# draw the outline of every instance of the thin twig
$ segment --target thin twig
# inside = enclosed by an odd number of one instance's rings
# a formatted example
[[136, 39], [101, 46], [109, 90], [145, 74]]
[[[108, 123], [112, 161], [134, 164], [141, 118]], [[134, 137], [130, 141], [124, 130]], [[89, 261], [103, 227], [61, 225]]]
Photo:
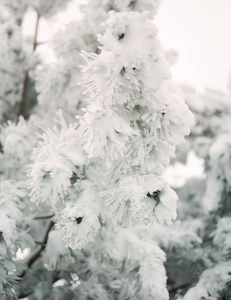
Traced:
[[40, 216], [35, 217], [32, 219], [36, 220], [40, 220], [49, 219], [53, 217], [54, 215], [53, 213], [52, 215]]
[[34, 241], [35, 244], [39, 245], [43, 245], [43, 243], [39, 241]]
[[[39, 245], [37, 247], [37, 251], [36, 249], [32, 256], [30, 256], [26, 263], [28, 269], [32, 266], [35, 261], [40, 257], [42, 252], [45, 248], [48, 240], [49, 233], [53, 227], [55, 222], [51, 221], [50, 222], [45, 233], [44, 237], [42, 242], [39, 242]], [[20, 278], [19, 281], [25, 276], [26, 272], [26, 270], [24, 270], [18, 277]]]
[[45, 248], [48, 240], [49, 233], [54, 225], [54, 223], [55, 222], [51, 221], [48, 226], [47, 230], [46, 230], [44, 238], [42, 242], [42, 246], [41, 244], [40, 249], [33, 254], [30, 258], [27, 263], [28, 268], [30, 268], [35, 261], [40, 257], [41, 253]]
[[38, 42], [37, 41], [36, 46], [40, 46], [48, 43], [48, 41], [40, 41], [42, 42]]
[[27, 69], [24, 74], [23, 88], [20, 102], [18, 114], [18, 119], [19, 121], [19, 116], [23, 114], [23, 111], [26, 95], [29, 82], [29, 72]]
[[33, 43], [33, 51], [35, 51], [38, 44], [37, 42], [38, 30], [40, 15], [38, 11], [36, 11], [37, 15], [35, 30], [34, 40]]
[[22, 294], [18, 295], [18, 299], [22, 299], [26, 298], [34, 293], [32, 292], [28, 292], [30, 293], [20, 293]]

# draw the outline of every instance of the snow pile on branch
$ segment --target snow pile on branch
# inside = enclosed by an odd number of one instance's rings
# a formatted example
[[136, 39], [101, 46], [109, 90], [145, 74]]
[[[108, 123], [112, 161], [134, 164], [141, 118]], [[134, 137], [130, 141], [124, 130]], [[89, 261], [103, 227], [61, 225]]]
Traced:
[[[103, 44], [100, 48], [102, 52], [98, 55], [83, 53], [88, 65], [85, 69], [87, 76], [86, 83], [90, 103], [87, 108], [84, 117], [80, 119], [80, 127], [78, 131], [85, 139], [84, 148], [90, 158], [100, 158], [115, 161], [123, 160], [120, 168], [115, 171], [113, 182], [119, 182], [103, 193], [117, 221], [122, 224], [136, 224], [138, 219], [147, 224], [155, 219], [160, 223], [169, 223], [176, 218], [176, 203], [177, 198], [174, 192], [159, 178], [174, 152], [175, 146], [183, 142], [185, 135], [189, 134], [190, 128], [193, 124], [193, 117], [184, 101], [183, 93], [177, 85], [171, 81], [168, 65], [156, 38], [157, 32], [155, 25], [150, 21], [147, 13], [140, 14], [135, 12], [125, 13], [117, 13], [111, 12], [110, 17], [106, 24], [107, 29], [104, 35], [99, 35], [99, 41]], [[141, 191], [146, 178], [152, 176], [152, 182], [146, 191]], [[137, 183], [133, 183], [129, 189], [129, 177], [132, 173], [133, 178], [137, 177]], [[137, 186], [135, 198], [128, 192]], [[155, 199], [154, 193], [158, 194]]]

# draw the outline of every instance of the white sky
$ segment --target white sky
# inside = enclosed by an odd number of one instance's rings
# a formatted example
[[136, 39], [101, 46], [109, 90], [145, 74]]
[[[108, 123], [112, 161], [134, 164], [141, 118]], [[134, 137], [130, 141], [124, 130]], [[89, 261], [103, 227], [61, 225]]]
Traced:
[[206, 87], [221, 89], [225, 91], [227, 87], [228, 76], [231, 70], [231, 0], [162, 0], [162, 4], [156, 19], [159, 30], [159, 35], [162, 45], [167, 49], [173, 49], [177, 51], [179, 56], [176, 65], [172, 68], [173, 78], [180, 83], [189, 83], [195, 85], [198, 89], [202, 90]]
[[[206, 87], [220, 89], [226, 91], [227, 89], [228, 76], [231, 70], [231, 0], [162, 0], [162, 4], [155, 22], [159, 30], [159, 38], [164, 49], [167, 50], [175, 50], [179, 53], [177, 63], [172, 67], [173, 79], [179, 83], [187, 83], [195, 86], [198, 90], [202, 90]], [[49, 40], [53, 32], [70, 21], [79, 17], [79, 13], [76, 5], [71, 5], [65, 13], [61, 13], [50, 22], [41, 21], [40, 34], [40, 40], [45, 41]], [[34, 14], [32, 13], [27, 16], [24, 26], [26, 34], [32, 34], [34, 30], [33, 26]], [[47, 46], [40, 46], [40, 50], [47, 56], [47, 60], [52, 61], [52, 54]], [[75, 0], [75, 3], [83, 2], [83, 0]]]

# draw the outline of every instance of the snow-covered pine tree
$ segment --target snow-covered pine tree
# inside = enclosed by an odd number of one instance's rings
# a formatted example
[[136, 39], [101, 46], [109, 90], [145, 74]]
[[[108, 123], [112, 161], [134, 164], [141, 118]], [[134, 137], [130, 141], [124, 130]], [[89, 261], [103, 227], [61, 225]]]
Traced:
[[[97, 249], [97, 255], [106, 263], [105, 257], [110, 257], [110, 263], [114, 266], [114, 277], [125, 276], [125, 283], [120, 283], [120, 291], [104, 291], [120, 299], [129, 298], [145, 299], [152, 297], [168, 299], [163, 266], [164, 255], [154, 241], [149, 241], [149, 250], [143, 240], [140, 246], [144, 254], [135, 256], [134, 242], [138, 244], [140, 238], [133, 229], [121, 229], [118, 224], [129, 227], [138, 224], [169, 223], [176, 217], [176, 195], [161, 178], [162, 171], [169, 161], [169, 156], [173, 151], [174, 144], [178, 144], [189, 130], [188, 126], [192, 121], [192, 117], [184, 103], [181, 93], [169, 79], [168, 68], [155, 37], [156, 29], [148, 19], [148, 14], [123, 13], [119, 14], [111, 13], [111, 17], [107, 23], [107, 32], [99, 38], [103, 44], [100, 55], [90, 54], [87, 68], [90, 96], [88, 108], [83, 118], [80, 118], [80, 126], [73, 136], [83, 135], [86, 141], [84, 148], [91, 160], [87, 167], [81, 152], [78, 163], [73, 161], [71, 153], [62, 154], [61, 148], [55, 149], [55, 133], [50, 131], [35, 153], [35, 165], [31, 168], [34, 179], [32, 199], [36, 202], [49, 200], [54, 211], [57, 228], [61, 230], [67, 246], [73, 249], [86, 247], [86, 244], [97, 239], [97, 245], [90, 243], [90, 249]], [[152, 274], [157, 268], [161, 275], [157, 282], [143, 280], [149, 280], [147, 274]], [[64, 151], [70, 138], [66, 140], [67, 132], [61, 130], [59, 137], [66, 143]], [[129, 263], [139, 269], [138, 274], [131, 274]], [[106, 213], [105, 202], [112, 210], [112, 218]], [[48, 152], [49, 139], [54, 147]], [[145, 49], [139, 48], [139, 44], [146, 45]], [[100, 263], [96, 261], [98, 272], [100, 269]], [[186, 119], [181, 120], [182, 110]], [[115, 245], [116, 251], [111, 249], [111, 244]], [[130, 260], [127, 256], [128, 249], [131, 254]], [[126, 270], [120, 265], [126, 263]], [[109, 238], [110, 248], [106, 247]], [[135, 47], [136, 55], [131, 52]], [[51, 163], [51, 157], [57, 161]], [[79, 278], [83, 280], [80, 271]], [[149, 259], [146, 264], [146, 255]], [[96, 276], [92, 274], [91, 280]]]
[[[162, 225], [169, 224], [176, 218], [176, 194], [162, 178], [163, 172], [174, 152], [175, 146], [183, 141], [193, 121], [181, 91], [170, 78], [168, 66], [156, 37], [157, 29], [149, 19], [155, 14], [159, 1], [138, 0], [134, 1], [97, 1], [97, 8], [102, 7], [97, 16], [94, 2], [89, 1], [82, 23], [91, 20], [90, 32], [85, 34], [80, 21], [77, 27], [82, 29], [67, 36], [62, 34], [56, 51], [62, 54], [44, 82], [40, 75], [36, 84], [39, 103], [27, 122], [21, 117], [17, 124], [11, 123], [2, 126], [0, 136], [3, 148], [0, 159], [3, 164], [1, 175], [1, 282], [1, 295], [3, 299], [121, 299], [168, 299], [164, 264], [166, 257], [162, 249], [183, 245], [178, 234], [175, 242]], [[80, 38], [82, 49], [93, 52], [83, 54], [87, 61], [85, 82], [88, 96], [81, 95], [82, 87], [73, 84], [79, 72], [80, 48], [74, 45]], [[45, 1], [36, 1], [38, 15], [49, 16], [56, 8]], [[106, 23], [106, 32], [98, 38], [100, 45], [94, 35], [103, 32], [103, 27], [98, 28], [99, 20], [105, 21], [111, 9], [110, 17]], [[50, 119], [58, 108], [62, 108], [64, 112], [58, 112], [53, 123]], [[63, 65], [64, 72], [53, 71]], [[182, 230], [181, 238], [187, 236], [187, 230]], [[191, 239], [189, 232], [190, 241], [198, 239], [195, 233]], [[13, 12], [15, 1], [10, 1]], [[83, 116], [80, 107], [86, 107]], [[25, 249], [23, 258], [18, 254]], [[39, 126], [51, 128], [44, 131]], [[79, 114], [77, 121], [72, 117]], [[57, 8], [62, 2], [56, 1]], [[148, 8], [149, 12], [141, 13]]]
[[[194, 89], [185, 86], [184, 89], [187, 103], [195, 115], [196, 123], [188, 140], [190, 147], [204, 162], [204, 178], [191, 178], [177, 191], [180, 199], [178, 207], [180, 224], [181, 229], [186, 228], [193, 238], [197, 237], [198, 242], [193, 242], [191, 249], [185, 248], [179, 248], [175, 251], [168, 254], [168, 260], [166, 265], [173, 297], [180, 291], [184, 300], [216, 299], [230, 299], [231, 295], [230, 284], [231, 277], [230, 262], [230, 215], [231, 211], [230, 202], [230, 123], [230, 116], [231, 112], [230, 107], [230, 95], [216, 90], [207, 90], [199, 96]], [[178, 235], [174, 225], [171, 229]]]
[[97, 34], [104, 33], [104, 28], [103, 23], [108, 19], [109, 11], [114, 11], [118, 12], [123, 11], [127, 12], [132, 11], [136, 11], [140, 12], [149, 11], [150, 18], [154, 17], [160, 4], [160, 0], [140, 0], [136, 1], [124, 0], [89, 0], [86, 4], [79, 6], [83, 15], [82, 19], [73, 21], [66, 25], [63, 29], [58, 31], [54, 36], [51, 45], [55, 55], [56, 62], [52, 64], [43, 65], [43, 69], [37, 73], [36, 89], [38, 93], [38, 101], [40, 105], [37, 107], [36, 114], [43, 117], [47, 114], [46, 125], [49, 120], [53, 120], [56, 109], [62, 109], [65, 119], [69, 122], [75, 122], [75, 115], [82, 115], [81, 109], [87, 105], [85, 96], [83, 96], [84, 87], [80, 84], [83, 80], [83, 75], [81, 70], [81, 66], [84, 62], [80, 52], [84, 51], [96, 53], [100, 52], [99, 46], [100, 44], [97, 39]]
[[15, 15], [5, 8], [1, 2], [0, 13], [0, 33], [2, 44], [0, 52], [1, 59], [0, 66], [1, 79], [0, 88], [0, 119], [1, 123], [9, 119], [16, 120], [17, 116], [18, 105], [20, 102], [22, 91], [22, 85], [24, 73], [24, 66], [28, 63], [26, 57], [25, 50], [23, 46], [22, 38], [20, 29], [21, 23], [21, 16]]
[[[0, 52], [0, 71], [1, 75], [0, 92], [0, 123], [8, 122], [0, 127], [0, 215], [1, 213], [0, 229], [0, 299], [17, 299], [17, 284], [23, 271], [27, 267], [27, 262], [19, 259], [20, 253], [26, 249], [33, 248], [36, 246], [36, 240], [40, 238], [40, 233], [44, 231], [45, 224], [39, 224], [33, 220], [36, 214], [43, 214], [40, 210], [32, 204], [29, 197], [28, 184], [28, 180], [26, 174], [27, 166], [30, 161], [31, 154], [36, 141], [35, 130], [37, 130], [37, 123], [33, 121], [33, 116], [27, 123], [21, 115], [23, 115], [28, 118], [32, 108], [36, 101], [36, 94], [34, 90], [34, 71], [39, 60], [36, 56], [35, 51], [37, 47], [37, 36], [40, 19], [51, 15], [68, 1], [60, 1], [55, 7], [53, 1], [17, 1], [5, 0], [0, 2], [0, 33], [2, 44]], [[37, 19], [35, 26], [33, 41], [29, 41], [22, 36], [22, 25], [25, 14], [30, 9], [36, 10]]]
[[[1, 74], [0, 99], [0, 122], [11, 120], [16, 121], [20, 115], [28, 117], [31, 109], [36, 102], [36, 94], [34, 90], [34, 71], [39, 62], [38, 58], [34, 53], [38, 45], [38, 35], [40, 19], [51, 17], [61, 9], [65, 7], [70, 0], [62, 0], [52, 1], [36, 0], [32, 2], [27, 0], [23, 1], [7, 0], [2, 0], [0, 4], [1, 5], [0, 14], [0, 20], [1, 24], [0, 33], [2, 44], [0, 55], [1, 55], [0, 70]], [[28, 10], [33, 10], [36, 14], [36, 19], [33, 40], [27, 41], [22, 35], [22, 25], [24, 17]]]

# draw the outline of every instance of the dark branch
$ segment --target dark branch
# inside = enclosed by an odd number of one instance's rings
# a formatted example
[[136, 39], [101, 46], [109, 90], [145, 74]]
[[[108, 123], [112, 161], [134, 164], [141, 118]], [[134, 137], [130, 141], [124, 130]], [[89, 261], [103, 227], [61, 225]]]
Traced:
[[44, 41], [40, 42], [36, 42], [36, 49], [38, 45], [39, 46], [49, 43], [48, 42], [48, 41]]
[[53, 213], [52, 215], [40, 216], [35, 217], [32, 219], [36, 220], [40, 220], [49, 219], [53, 217], [54, 215]]
[[37, 17], [36, 21], [35, 32], [33, 44], [33, 51], [35, 51], [38, 44], [37, 42], [38, 30], [40, 15], [38, 11], [36, 11], [37, 13]]
[[18, 299], [22, 299], [26, 298], [34, 293], [32, 292], [33, 293], [29, 292], [31, 293], [21, 293], [18, 297]]
[[40, 257], [42, 251], [45, 249], [47, 242], [49, 234], [49, 233], [54, 225], [54, 223], [55, 222], [51, 221], [48, 226], [47, 230], [46, 230], [44, 238], [42, 242], [42, 244], [38, 250], [30, 257], [27, 263], [28, 268], [30, 268], [35, 261]]
[[[45, 248], [48, 240], [49, 233], [53, 227], [55, 222], [51, 221], [50, 222], [45, 233], [44, 237], [42, 242], [39, 242], [39, 245], [37, 246], [37, 250], [31, 255], [26, 263], [28, 270], [34, 263], [39, 258], [40, 258], [42, 252]], [[26, 270], [24, 270], [19, 276], [19, 282], [26, 274]]]
[[39, 245], [43, 245], [43, 243], [38, 241], [34, 241], [35, 244]]
[[29, 72], [30, 71], [26, 70], [24, 75], [23, 88], [20, 102], [18, 114], [18, 119], [19, 121], [19, 116], [23, 114], [24, 103], [25, 101], [27, 90], [29, 82]]
[[0, 153], [4, 153], [2, 144], [1, 143], [0, 141]]

